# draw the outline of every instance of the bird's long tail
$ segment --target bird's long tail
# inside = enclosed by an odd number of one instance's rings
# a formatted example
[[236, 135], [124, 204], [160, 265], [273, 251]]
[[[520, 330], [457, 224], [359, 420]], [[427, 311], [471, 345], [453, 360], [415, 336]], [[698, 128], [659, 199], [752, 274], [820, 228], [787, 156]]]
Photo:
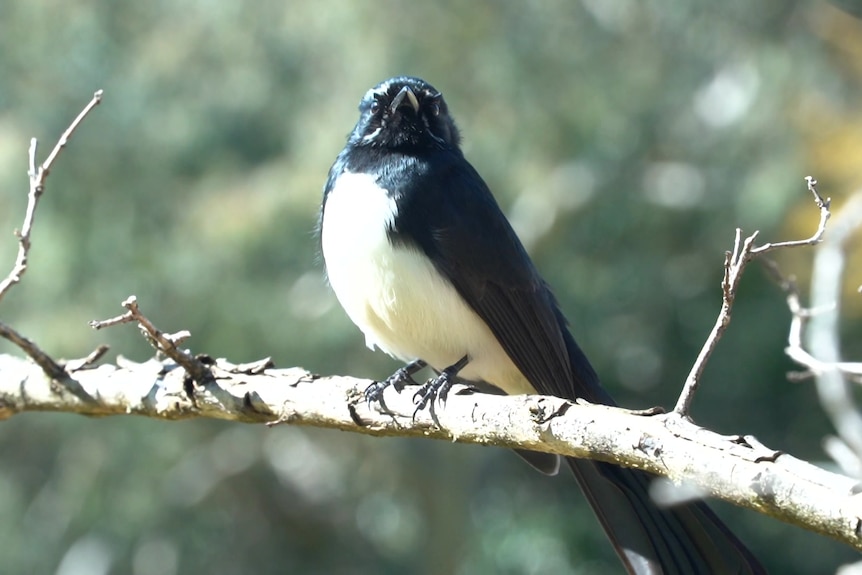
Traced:
[[[669, 574], [765, 574], [765, 570], [757, 559], [704, 502], [697, 501], [661, 509], [649, 494], [649, 484], [656, 478], [645, 472], [596, 461], [566, 458], [590, 504], [629, 573], [638, 575]], [[568, 331], [564, 327], [564, 337], [576, 384], [575, 394], [597, 404], [615, 405], [614, 401], [600, 384], [587, 359]]]
[[767, 572], [746, 547], [718, 518], [703, 502], [697, 502], [661, 509], [650, 498], [648, 488], [653, 476], [641, 471], [623, 468], [600, 462], [567, 458], [567, 462], [573, 471], [588, 500], [629, 573], [640, 575], [653, 574], [759, 574]]

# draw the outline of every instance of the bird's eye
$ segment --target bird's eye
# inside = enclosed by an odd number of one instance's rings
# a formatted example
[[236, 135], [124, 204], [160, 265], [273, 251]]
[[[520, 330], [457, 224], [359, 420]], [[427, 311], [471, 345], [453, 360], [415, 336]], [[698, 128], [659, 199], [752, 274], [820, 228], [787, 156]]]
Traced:
[[371, 105], [371, 106], [370, 110], [371, 114], [375, 114], [379, 111], [381, 106], [379, 101], [375, 99]]
[[433, 102], [430, 107], [430, 112], [432, 116], [439, 116], [440, 112], [440, 106], [438, 102]]

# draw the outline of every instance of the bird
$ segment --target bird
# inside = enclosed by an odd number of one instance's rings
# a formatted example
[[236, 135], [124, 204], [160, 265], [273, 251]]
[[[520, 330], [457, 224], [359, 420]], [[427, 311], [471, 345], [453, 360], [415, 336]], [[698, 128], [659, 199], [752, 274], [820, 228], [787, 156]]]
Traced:
[[[363, 332], [367, 347], [381, 350], [405, 364], [388, 378], [373, 384], [365, 391], [367, 401], [382, 401], [382, 391], [390, 385], [401, 388], [426, 365], [436, 373], [413, 396], [419, 410], [444, 398], [455, 381], [487, 385], [506, 394], [543, 394], [610, 405], [616, 405], [576, 341], [548, 284], [543, 279], [482, 177], [463, 155], [459, 130], [440, 91], [418, 77], [396, 76], [379, 83], [364, 94], [359, 105], [359, 118], [328, 173], [317, 226], [327, 280], [350, 320]], [[766, 573], [759, 561], [704, 502], [697, 501], [662, 509], [649, 497], [649, 484], [655, 477], [641, 471], [585, 459], [565, 458], [628, 574]], [[549, 475], [557, 473], [561, 461], [557, 455], [519, 451], [532, 466]]]

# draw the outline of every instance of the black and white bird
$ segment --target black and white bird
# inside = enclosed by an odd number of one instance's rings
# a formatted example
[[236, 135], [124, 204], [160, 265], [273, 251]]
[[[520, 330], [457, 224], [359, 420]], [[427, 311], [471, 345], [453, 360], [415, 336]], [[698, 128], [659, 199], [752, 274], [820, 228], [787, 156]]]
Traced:
[[[330, 171], [325, 187], [320, 222], [321, 244], [329, 282], [348, 317], [362, 330], [368, 347], [378, 348], [407, 364], [394, 375], [368, 389], [368, 398], [378, 400], [385, 385], [403, 383], [426, 364], [438, 373], [418, 394], [419, 409], [445, 393], [453, 379], [489, 384], [509, 394], [545, 394], [606, 404], [614, 403], [570, 333], [558, 305], [482, 178], [461, 153], [459, 133], [440, 92], [418, 77], [394, 77], [370, 89], [361, 100], [359, 120]], [[638, 574], [765, 573], [757, 560], [704, 503], [696, 502], [661, 510], [649, 497], [648, 488], [652, 475], [591, 460], [566, 459], [628, 572]], [[551, 454], [520, 454], [545, 473], [557, 473], [559, 458]]]

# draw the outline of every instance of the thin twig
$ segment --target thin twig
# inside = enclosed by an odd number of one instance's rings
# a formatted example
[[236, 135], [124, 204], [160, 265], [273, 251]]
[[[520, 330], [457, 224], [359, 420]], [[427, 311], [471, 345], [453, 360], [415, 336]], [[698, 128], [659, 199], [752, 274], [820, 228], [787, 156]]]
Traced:
[[103, 90], [97, 90], [94, 94], [91, 100], [63, 133], [55, 146], [41, 167], [38, 177], [42, 183], [48, 175], [49, 171], [58, 155], [67, 144], [69, 140], [79, 125], [94, 108], [102, 102]]
[[733, 252], [725, 252], [724, 273], [722, 284], [722, 305], [719, 315], [688, 376], [673, 412], [684, 417], [688, 417], [690, 406], [701, 379], [704, 368], [722, 335], [729, 325], [737, 287], [741, 278], [746, 265], [750, 258], [751, 251], [757, 232], [746, 238], [743, 243], [741, 229], [737, 228], [735, 233], [734, 248]]
[[764, 244], [756, 247], [757, 230], [742, 241], [742, 232], [738, 227], [735, 234], [733, 251], [725, 253], [724, 272], [722, 283], [722, 305], [715, 323], [688, 375], [673, 412], [681, 417], [689, 417], [690, 407], [707, 362], [725, 331], [729, 325], [737, 289], [747, 265], [754, 257], [762, 255], [776, 249], [812, 245], [819, 243], [825, 231], [825, 227], [830, 215], [829, 208], [830, 200], [822, 198], [816, 189], [816, 180], [809, 176], [806, 180], [808, 189], [813, 195], [817, 206], [820, 210], [820, 224], [813, 236], [805, 240], [796, 240]]
[[127, 309], [127, 313], [105, 320], [93, 320], [89, 324], [94, 330], [121, 324], [136, 322], [147, 339], [154, 347], [172, 359], [179, 365], [198, 383], [202, 385], [210, 381], [213, 377], [209, 368], [202, 362], [185, 350], [179, 348], [177, 345], [192, 335], [186, 330], [170, 334], [160, 331], [140, 310], [136, 297], [132, 295], [120, 304]]
[[0, 336], [13, 343], [26, 353], [51, 379], [58, 381], [64, 379], [67, 375], [63, 367], [44, 352], [31, 340], [10, 326], [0, 322]]
[[95, 348], [91, 353], [84, 357], [65, 361], [64, 364], [65, 370], [70, 373], [93, 367], [107, 352], [111, 348], [107, 345], [103, 344]]
[[[135, 322], [135, 318], [131, 311], [127, 311], [126, 313], [104, 320], [93, 320], [89, 322], [89, 326], [94, 329], [97, 330], [122, 324]], [[125, 306], [128, 299], [121, 304], [121, 305]]]
[[780, 248], [798, 247], [805, 246], [812, 246], [820, 243], [825, 232], [826, 226], [831, 214], [830, 211], [831, 198], [823, 198], [816, 189], [817, 181], [809, 175], [806, 179], [808, 189], [814, 197], [815, 203], [820, 210], [820, 221], [817, 230], [809, 239], [784, 241], [773, 243], [769, 243], [756, 247], [752, 251], [752, 255], [761, 255]]
[[63, 133], [46, 160], [37, 168], [36, 163], [37, 141], [36, 137], [31, 139], [28, 155], [28, 164], [29, 188], [28, 203], [22, 228], [16, 232], [19, 244], [19, 249], [14, 267], [4, 280], [0, 284], [0, 300], [5, 295], [12, 285], [17, 284], [27, 269], [29, 252], [31, 245], [30, 236], [38, 203], [44, 190], [45, 181], [54, 162], [77, 128], [90, 111], [101, 102], [103, 91], [99, 90], [94, 95], [92, 99]]

